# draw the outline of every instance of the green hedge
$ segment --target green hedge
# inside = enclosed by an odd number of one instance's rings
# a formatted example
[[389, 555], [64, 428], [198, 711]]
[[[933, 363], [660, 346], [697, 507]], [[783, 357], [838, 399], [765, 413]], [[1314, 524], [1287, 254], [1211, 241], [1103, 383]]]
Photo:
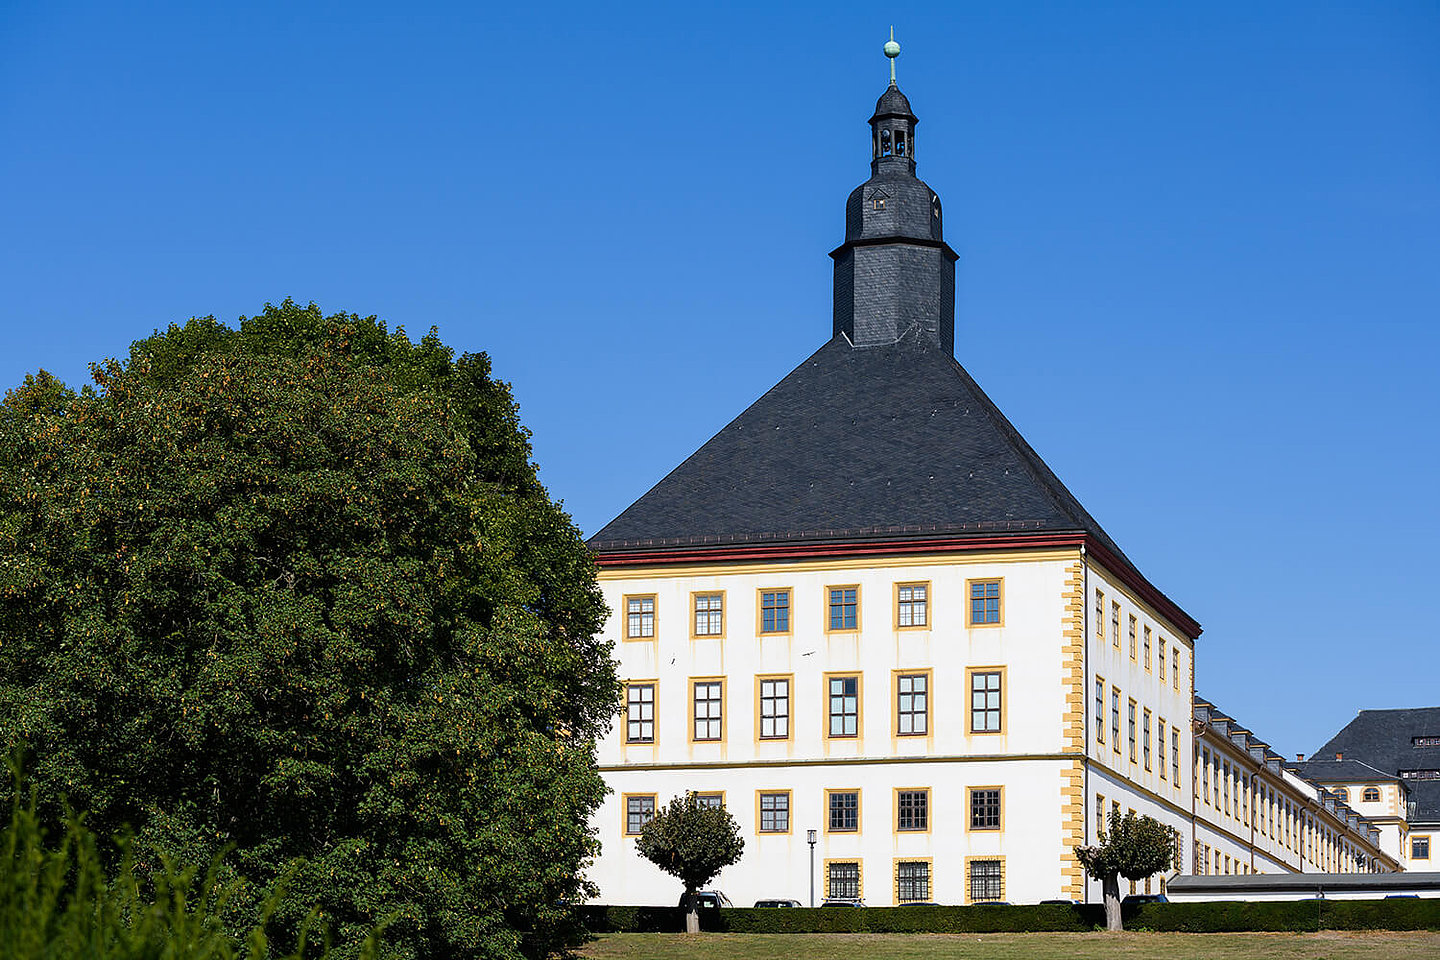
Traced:
[[[1083, 932], [1104, 927], [1104, 910], [1100, 904], [1082, 905], [886, 907], [850, 908], [737, 908], [701, 911], [702, 929], [714, 932], [751, 933], [894, 933]], [[1304, 931], [1328, 929], [1440, 930], [1440, 899], [1408, 900], [1233, 902], [1147, 904], [1124, 911], [1126, 929], [1185, 932]], [[679, 907], [579, 907], [579, 918], [591, 932], [679, 932], [684, 930], [684, 913]]]
[[1307, 931], [1322, 929], [1347, 930], [1440, 930], [1440, 899], [1354, 900], [1331, 900], [1327, 899], [1277, 902], [1226, 902], [1147, 904], [1124, 916], [1126, 928], [1186, 932]]

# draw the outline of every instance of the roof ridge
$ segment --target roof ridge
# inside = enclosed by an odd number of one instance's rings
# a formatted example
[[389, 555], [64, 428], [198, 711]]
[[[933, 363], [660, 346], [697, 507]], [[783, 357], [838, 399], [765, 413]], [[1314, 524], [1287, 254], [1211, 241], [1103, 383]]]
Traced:
[[1137, 573], [1138, 569], [1113, 539], [1084, 507], [1075, 496], [989, 396], [956, 357], [946, 357], [975, 393], [988, 412], [1001, 428], [1007, 439], [1021, 455], [1021, 462], [1030, 472], [1032, 477], [1061, 513], [1066, 516], [1079, 528], [1094, 532], [1119, 559]]

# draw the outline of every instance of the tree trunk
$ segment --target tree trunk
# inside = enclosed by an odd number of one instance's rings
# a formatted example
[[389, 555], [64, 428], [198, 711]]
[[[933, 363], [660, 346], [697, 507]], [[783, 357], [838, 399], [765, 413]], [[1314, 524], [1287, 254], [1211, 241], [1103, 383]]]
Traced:
[[1107, 926], [1107, 931], [1119, 931], [1123, 930], [1121, 910], [1118, 872], [1107, 876], [1103, 879], [1102, 884]]
[[686, 934], [696, 934], [700, 932], [699, 920], [698, 899], [696, 889], [687, 889], [685, 898], [688, 906], [686, 917]]

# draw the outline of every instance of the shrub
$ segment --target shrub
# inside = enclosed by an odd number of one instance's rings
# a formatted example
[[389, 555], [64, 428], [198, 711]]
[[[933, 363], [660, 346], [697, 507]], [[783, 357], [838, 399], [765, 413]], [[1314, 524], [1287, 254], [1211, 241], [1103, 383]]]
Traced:
[[[9, 960], [80, 957], [90, 960], [239, 960], [261, 960], [272, 956], [265, 923], [281, 899], [280, 888], [269, 897], [260, 922], [246, 929], [231, 929], [238, 918], [231, 899], [241, 881], [221, 879], [221, 858], [215, 858], [205, 872], [166, 861], [154, 875], [144, 876], [136, 869], [130, 840], [121, 841], [119, 866], [109, 874], [102, 865], [95, 836], [79, 815], [70, 815], [60, 842], [49, 846], [36, 816], [34, 794], [25, 803], [17, 786], [9, 822], [0, 833], [0, 952]], [[301, 925], [299, 941], [289, 960], [328, 955], [328, 944], [313, 942], [311, 921]], [[364, 957], [374, 956], [373, 935], [361, 950]]]

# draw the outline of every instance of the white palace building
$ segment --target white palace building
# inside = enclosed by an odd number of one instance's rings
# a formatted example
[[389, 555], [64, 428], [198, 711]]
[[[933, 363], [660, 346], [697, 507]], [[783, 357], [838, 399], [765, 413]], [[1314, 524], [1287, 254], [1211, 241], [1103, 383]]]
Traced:
[[[814, 353], [592, 539], [625, 693], [626, 711], [599, 747], [599, 763], [612, 792], [593, 821], [604, 848], [589, 872], [603, 903], [673, 903], [679, 886], [635, 852], [634, 837], [658, 806], [689, 790], [726, 806], [744, 831], [746, 854], [714, 883], [741, 906], [760, 898], [809, 899], [812, 862], [817, 897], [861, 897], [866, 903], [1100, 900], [1099, 884], [1087, 880], [1074, 851], [1095, 842], [1110, 809], [1151, 815], [1179, 830], [1183, 873], [1387, 872], [1401, 869], [1398, 850], [1339, 796], [1301, 777], [1236, 720], [1195, 695], [1192, 672], [1201, 625], [1150, 582], [1048, 468], [954, 357], [954, 253], [943, 238], [941, 199], [915, 175], [916, 117], [892, 79], [872, 116], [872, 176], [847, 198], [845, 240], [834, 252], [833, 336]], [[1136, 888], [1160, 893], [1169, 878], [1157, 875]]]

